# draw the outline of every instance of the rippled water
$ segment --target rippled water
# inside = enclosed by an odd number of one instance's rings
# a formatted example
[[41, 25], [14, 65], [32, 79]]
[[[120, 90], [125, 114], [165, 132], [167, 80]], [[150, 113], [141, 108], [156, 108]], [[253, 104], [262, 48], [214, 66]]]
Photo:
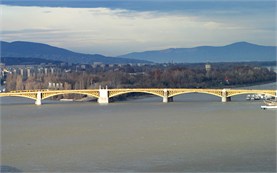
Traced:
[[245, 102], [245, 96], [232, 97], [232, 102], [221, 103], [219, 98], [203, 94], [186, 94], [175, 98], [173, 103], [163, 103], [161, 98], [153, 97], [125, 102], [117, 102], [102, 106], [92, 102], [82, 103], [78, 102], [66, 103], [47, 101], [41, 106], [35, 106], [31, 100], [16, 98], [3, 98], [1, 109], [1, 134], [2, 140], [1, 145], [2, 155], [1, 164], [23, 171], [32, 172], [44, 171], [49, 172], [94, 172], [98, 171], [109, 172], [192, 172], [276, 172], [276, 112], [272, 110], [261, 110], [262, 101], [250, 102]]

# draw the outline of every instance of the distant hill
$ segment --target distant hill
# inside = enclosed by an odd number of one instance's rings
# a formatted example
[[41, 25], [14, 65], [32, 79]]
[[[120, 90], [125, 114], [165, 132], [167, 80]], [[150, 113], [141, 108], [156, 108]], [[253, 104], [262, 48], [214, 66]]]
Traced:
[[90, 55], [92, 54], [86, 54], [78, 53], [61, 48], [56, 47], [45, 44], [40, 43], [28, 42], [18, 41], [9, 43], [9, 42], [0, 41], [1, 47], [1, 57], [9, 57], [32, 58], [36, 58], [50, 60], [66, 62], [73, 63], [77, 63], [90, 64], [94, 62], [101, 62], [107, 64], [114, 64], [137, 63], [149, 63], [149, 61], [140, 60], [123, 58], [107, 57], [102, 55], [96, 54]]
[[230, 62], [253, 61], [276, 61], [276, 46], [264, 46], [253, 44], [246, 42], [238, 42], [229, 45], [216, 47], [214, 46], [203, 46], [191, 48], [173, 48], [162, 50], [138, 52], [131, 53], [119, 56], [125, 58], [131, 58], [151, 61], [159, 63], [175, 62], [176, 63], [188, 63], [211, 62]]
[[0, 57], [1, 61], [0, 62], [5, 64], [6, 65], [38, 65], [42, 63], [49, 64], [49, 63], [54, 64], [58, 64], [62, 63], [62, 61], [58, 61], [42, 59], [38, 58], [29, 58], [13, 57]]

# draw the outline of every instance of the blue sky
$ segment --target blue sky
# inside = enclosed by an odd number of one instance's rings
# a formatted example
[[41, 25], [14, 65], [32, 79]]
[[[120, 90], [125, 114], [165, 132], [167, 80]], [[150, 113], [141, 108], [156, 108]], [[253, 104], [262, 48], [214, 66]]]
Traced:
[[1, 40], [8, 41], [15, 41], [19, 40], [45, 43], [85, 53], [97, 53], [110, 56], [115, 56], [136, 51], [154, 50], [170, 48], [189, 47], [207, 45], [218, 46], [240, 41], [246, 41], [257, 44], [264, 45], [276, 45], [276, 0], [234, 0], [230, 1], [226, 0], [196, 0], [192, 1], [184, 0], [83, 0], [7, 0], [2, 0], [1, 5]]

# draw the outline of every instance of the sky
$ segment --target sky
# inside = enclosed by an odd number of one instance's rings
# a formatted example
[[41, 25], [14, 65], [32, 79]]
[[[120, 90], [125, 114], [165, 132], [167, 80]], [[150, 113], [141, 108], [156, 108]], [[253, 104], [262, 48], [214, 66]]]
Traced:
[[0, 2], [1, 28], [1, 40], [10, 42], [15, 41], [27, 41], [44, 43], [82, 53], [96, 54], [100, 54], [108, 56], [117, 56], [133, 52], [137, 52], [151, 50], [158, 50], [170, 48], [188, 48], [198, 46], [221, 46], [230, 44], [236, 42], [245, 41], [261, 45], [276, 46], [276, 0], [178, 0], [3, 0]]

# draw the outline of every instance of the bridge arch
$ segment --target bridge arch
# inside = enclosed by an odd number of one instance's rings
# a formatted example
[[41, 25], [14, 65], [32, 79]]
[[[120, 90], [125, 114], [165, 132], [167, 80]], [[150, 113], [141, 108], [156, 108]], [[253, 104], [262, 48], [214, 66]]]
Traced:
[[175, 93], [169, 95], [169, 97], [172, 97], [185, 94], [195, 93], [206, 94], [216, 96], [221, 98], [222, 97], [221, 93], [217, 93], [204, 91], [184, 91]]
[[233, 92], [228, 92], [228, 97], [240, 95], [251, 94], [263, 94], [273, 96], [273, 97], [276, 96], [276, 92], [272, 91], [263, 91], [253, 90], [249, 90], [247, 91]]
[[36, 95], [32, 96], [28, 95], [18, 95], [20, 94], [16, 95], [14, 94], [12, 95], [0, 95], [0, 97], [17, 97], [26, 98], [34, 100], [36, 100]]
[[125, 94], [132, 93], [144, 93], [153, 95], [161, 97], [163, 97], [163, 92], [162, 94], [158, 92], [151, 91], [147, 91], [133, 90], [125, 90], [127, 91], [112, 92], [110, 93], [109, 98], [111, 98]]
[[73, 91], [68, 92], [60, 91], [62, 92], [48, 93], [42, 93], [42, 100], [55, 96], [67, 94], [72, 94], [85, 95], [97, 98], [99, 98], [99, 97], [98, 95], [86, 92], [82, 92], [71, 90]]

